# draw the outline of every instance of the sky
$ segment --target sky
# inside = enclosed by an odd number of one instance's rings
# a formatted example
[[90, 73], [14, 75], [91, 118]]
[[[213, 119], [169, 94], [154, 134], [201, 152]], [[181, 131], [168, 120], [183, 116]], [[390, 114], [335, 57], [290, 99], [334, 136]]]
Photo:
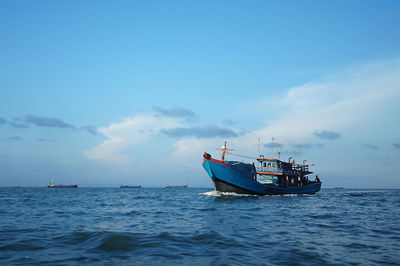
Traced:
[[228, 155], [226, 159], [253, 162], [256, 157], [260, 137], [260, 153], [268, 157], [276, 156], [279, 149], [282, 161], [292, 157], [299, 163], [306, 161], [323, 182], [323, 187], [341, 186], [355, 188], [400, 188], [400, 47], [400, 1], [221, 1], [15, 1], [1, 0], [0, 6], [0, 186], [46, 186], [51, 179], [58, 184], [76, 183], [80, 186], [92, 187], [117, 186], [123, 183], [153, 187], [187, 184], [191, 187], [212, 187], [211, 181], [202, 167], [202, 154], [207, 151], [215, 158], [221, 158], [217, 149], [226, 141], [235, 155]]

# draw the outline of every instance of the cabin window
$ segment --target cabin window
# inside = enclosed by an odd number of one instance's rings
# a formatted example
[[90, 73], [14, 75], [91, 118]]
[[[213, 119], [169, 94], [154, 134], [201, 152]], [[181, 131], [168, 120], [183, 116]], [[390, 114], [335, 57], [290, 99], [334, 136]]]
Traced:
[[268, 163], [268, 168], [271, 168], [271, 162]]
[[274, 161], [272, 164], [273, 169], [274, 168], [276, 168], [276, 163]]
[[264, 167], [266, 167], [266, 162], [264, 162]]
[[278, 177], [271, 175], [259, 175], [257, 179], [257, 181], [263, 184], [272, 184], [276, 185], [279, 184], [278, 179]]

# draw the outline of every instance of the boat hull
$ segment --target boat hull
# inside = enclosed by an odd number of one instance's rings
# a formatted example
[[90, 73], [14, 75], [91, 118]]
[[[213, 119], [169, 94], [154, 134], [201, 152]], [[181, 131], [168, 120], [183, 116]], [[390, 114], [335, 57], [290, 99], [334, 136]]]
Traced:
[[222, 180], [214, 177], [212, 180], [215, 191], [224, 192], [229, 192], [239, 194], [261, 195], [266, 195], [263, 193], [246, 189], [240, 187]]
[[266, 195], [302, 194], [314, 194], [320, 190], [321, 182], [318, 182], [302, 186], [291, 186], [287, 187], [267, 184], [262, 184], [256, 180], [255, 176], [248, 172], [244, 172], [236, 169], [230, 165], [218, 160], [212, 159], [205, 159], [203, 162], [203, 167], [209, 175], [216, 191], [225, 192], [231, 192], [239, 194]]

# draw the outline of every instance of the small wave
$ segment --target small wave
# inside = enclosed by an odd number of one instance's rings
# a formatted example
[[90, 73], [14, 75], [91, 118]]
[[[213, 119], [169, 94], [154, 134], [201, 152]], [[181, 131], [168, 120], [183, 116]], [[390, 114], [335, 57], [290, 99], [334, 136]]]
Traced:
[[43, 241], [39, 239], [26, 239], [28, 240], [23, 240], [12, 243], [11, 243], [4, 245], [0, 245], [0, 251], [18, 251], [35, 250], [39, 250], [46, 249], [44, 242], [45, 241]]
[[330, 213], [326, 214], [310, 214], [309, 217], [315, 219], [326, 219], [337, 218], [337, 216], [332, 214], [328, 214]]
[[139, 212], [135, 210], [131, 210], [131, 211], [123, 213], [123, 215], [128, 216], [137, 215], [138, 213]]
[[345, 195], [347, 197], [366, 197], [381, 196], [382, 194], [383, 193], [373, 192], [354, 192], [350, 193], [346, 193], [342, 194]]
[[350, 248], [359, 250], [360, 249], [378, 249], [381, 247], [377, 245], [372, 245], [356, 242], [354, 242], [346, 245], [345, 246], [346, 248]]
[[110, 235], [105, 237], [98, 246], [97, 249], [99, 249], [105, 251], [129, 251], [135, 248], [136, 246], [137, 239], [134, 237], [126, 235], [116, 234], [112, 234]]
[[71, 234], [67, 234], [59, 236], [54, 237], [54, 240], [61, 240], [65, 241], [65, 244], [80, 245], [78, 244], [85, 243], [86, 241], [90, 241], [96, 238], [99, 234], [95, 232], [90, 232], [76, 231]]
[[104, 232], [99, 235], [93, 240], [97, 243], [91, 250], [95, 252], [118, 252], [136, 251], [141, 250], [141, 252], [149, 254], [158, 254], [162, 253], [169, 254], [177, 252], [175, 255], [180, 255], [180, 250], [190, 247], [205, 245], [210, 246], [210, 245], [219, 246], [243, 247], [241, 243], [234, 240], [214, 231], [206, 232], [198, 232], [191, 234], [174, 234], [165, 231], [157, 234], [133, 233], [120, 233]]
[[210, 191], [208, 192], [200, 193], [200, 195], [210, 196], [215, 197], [257, 197], [257, 195], [244, 194], [240, 194], [232, 192], [226, 192], [214, 191]]

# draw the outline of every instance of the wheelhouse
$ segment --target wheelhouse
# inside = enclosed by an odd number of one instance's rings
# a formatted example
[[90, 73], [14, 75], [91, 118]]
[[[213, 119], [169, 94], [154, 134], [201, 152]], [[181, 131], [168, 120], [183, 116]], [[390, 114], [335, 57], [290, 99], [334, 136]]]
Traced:
[[259, 164], [256, 168], [257, 172], [257, 181], [263, 184], [269, 184], [273, 185], [286, 187], [295, 186], [301, 186], [306, 183], [308, 183], [308, 179], [306, 175], [313, 173], [309, 171], [309, 166], [304, 164], [295, 164], [295, 161], [291, 162], [285, 162], [278, 159], [272, 158], [265, 158], [261, 154], [257, 160]]
[[257, 173], [257, 181], [263, 184], [272, 184], [277, 185], [281, 182], [279, 177], [281, 177], [283, 173], [281, 166], [282, 165], [280, 160], [276, 159], [268, 158], [263, 158], [265, 157], [261, 154], [257, 160], [259, 163], [259, 167], [256, 167]]

